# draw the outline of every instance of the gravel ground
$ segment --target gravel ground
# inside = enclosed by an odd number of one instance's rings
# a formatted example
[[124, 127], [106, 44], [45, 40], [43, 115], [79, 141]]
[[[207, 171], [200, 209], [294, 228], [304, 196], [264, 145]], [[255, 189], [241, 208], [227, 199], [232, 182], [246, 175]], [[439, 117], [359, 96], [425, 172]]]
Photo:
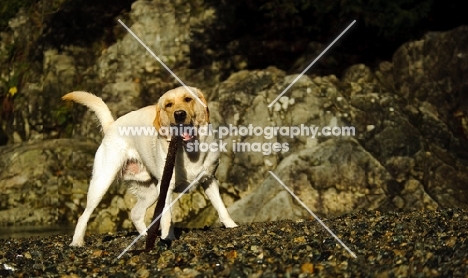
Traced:
[[138, 236], [133, 232], [123, 232], [113, 235], [93, 235], [86, 237], [86, 247], [74, 248], [67, 246], [71, 241], [71, 235], [60, 235], [41, 238], [7, 239], [0, 240], [0, 276], [5, 277], [230, 277], [457, 277], [468, 277], [468, 210], [456, 209], [445, 209], [437, 211], [422, 211], [406, 213], [392, 212], [364, 211], [324, 221], [358, 257], [354, 258], [343, 248], [315, 220], [270, 222], [264, 223], [246, 224], [234, 229], [215, 228], [200, 230], [179, 230], [178, 240], [170, 242], [158, 242], [156, 248], [149, 253], [138, 251], [144, 248], [143, 238], [133, 248], [119, 259], [115, 258]]

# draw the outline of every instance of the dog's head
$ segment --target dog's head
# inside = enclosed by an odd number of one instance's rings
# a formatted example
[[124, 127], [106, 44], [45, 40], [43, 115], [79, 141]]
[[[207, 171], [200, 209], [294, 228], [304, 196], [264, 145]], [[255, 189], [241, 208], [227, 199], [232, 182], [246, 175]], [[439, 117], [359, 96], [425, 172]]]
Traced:
[[[153, 123], [154, 127], [160, 132], [161, 127], [179, 126], [180, 125], [198, 128], [209, 123], [209, 112], [206, 100], [201, 91], [194, 87], [190, 87], [192, 93], [188, 91], [185, 87], [179, 87], [165, 93], [159, 100], [156, 106], [156, 116]], [[190, 138], [185, 138], [183, 139], [187, 140]], [[203, 102], [205, 106], [202, 105]]]

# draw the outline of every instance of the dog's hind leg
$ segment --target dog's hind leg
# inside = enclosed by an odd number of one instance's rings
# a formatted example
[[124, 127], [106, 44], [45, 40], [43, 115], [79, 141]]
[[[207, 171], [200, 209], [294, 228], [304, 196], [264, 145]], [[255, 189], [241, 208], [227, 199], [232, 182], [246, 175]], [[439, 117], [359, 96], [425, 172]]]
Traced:
[[146, 226], [144, 220], [147, 209], [153, 204], [154, 204], [157, 198], [159, 193], [155, 185], [154, 181], [149, 181], [151, 182], [146, 182], [142, 183], [138, 182], [134, 185], [134, 193], [137, 198], [137, 202], [134, 207], [131, 211], [131, 218], [136, 228], [141, 235], [147, 235]]
[[88, 191], [86, 208], [77, 223], [71, 246], [84, 246], [84, 238], [88, 222], [91, 215], [114, 180], [117, 174], [121, 168], [123, 163], [122, 159], [123, 155], [117, 151], [109, 149], [102, 145], [98, 149], [96, 153], [93, 170], [93, 174]]

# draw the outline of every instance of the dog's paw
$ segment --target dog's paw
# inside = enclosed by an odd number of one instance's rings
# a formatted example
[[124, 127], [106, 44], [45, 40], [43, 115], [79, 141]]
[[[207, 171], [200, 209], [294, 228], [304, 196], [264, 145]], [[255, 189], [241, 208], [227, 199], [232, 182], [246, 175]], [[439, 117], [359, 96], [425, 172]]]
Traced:
[[223, 223], [226, 228], [233, 228], [238, 227], [238, 226], [235, 222], [231, 220], [232, 221], [227, 221], [223, 222]]
[[176, 239], [175, 235], [173, 230], [171, 229], [166, 236], [161, 235], [161, 238], [162, 240], [166, 240], [171, 241]]
[[71, 244], [69, 245], [75, 247], [80, 247], [84, 246], [84, 241], [82, 240], [73, 240]]
[[161, 235], [161, 240], [166, 241], [172, 241], [176, 239], [177, 238], [173, 235], [171, 236], [169, 235], [163, 238]]

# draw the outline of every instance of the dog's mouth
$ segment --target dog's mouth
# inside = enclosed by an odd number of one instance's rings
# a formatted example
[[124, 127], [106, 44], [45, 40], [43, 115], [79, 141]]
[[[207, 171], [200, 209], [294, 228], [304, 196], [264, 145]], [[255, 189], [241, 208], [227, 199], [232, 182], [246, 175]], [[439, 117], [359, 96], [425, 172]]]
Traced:
[[184, 142], [188, 142], [195, 138], [194, 136], [189, 133], [185, 132], [186, 133], [181, 134], [181, 136]]
[[195, 138], [196, 132], [195, 127], [191, 124], [178, 124], [173, 126], [173, 127], [177, 127], [176, 135], [180, 136], [185, 143], [188, 142], [193, 141]]

